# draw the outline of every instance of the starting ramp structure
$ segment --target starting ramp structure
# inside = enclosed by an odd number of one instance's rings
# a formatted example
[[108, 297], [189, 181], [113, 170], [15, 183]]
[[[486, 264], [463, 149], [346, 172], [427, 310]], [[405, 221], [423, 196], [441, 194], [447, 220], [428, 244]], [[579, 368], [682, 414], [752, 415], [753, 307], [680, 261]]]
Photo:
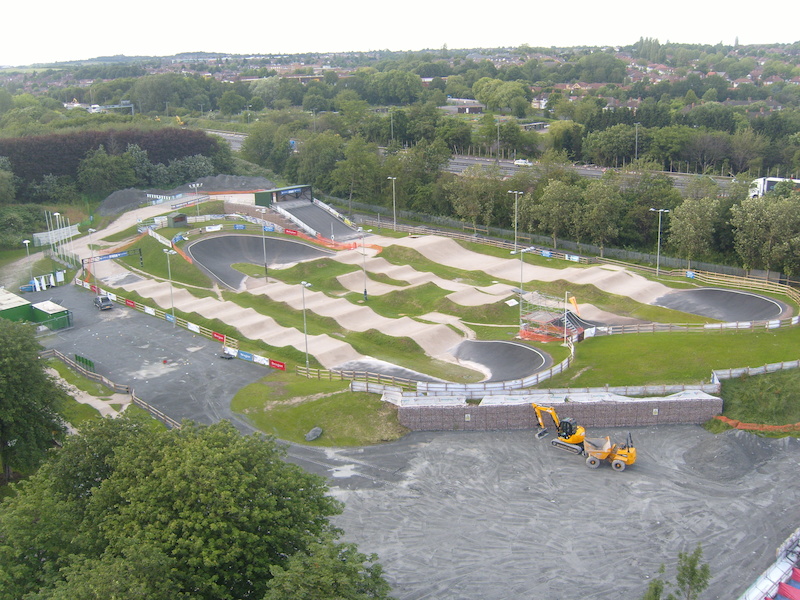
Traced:
[[566, 308], [566, 304], [563, 299], [532, 291], [527, 293], [520, 291], [520, 321], [519, 336], [521, 340], [550, 341], [567, 338], [573, 339], [584, 331], [579, 318]]

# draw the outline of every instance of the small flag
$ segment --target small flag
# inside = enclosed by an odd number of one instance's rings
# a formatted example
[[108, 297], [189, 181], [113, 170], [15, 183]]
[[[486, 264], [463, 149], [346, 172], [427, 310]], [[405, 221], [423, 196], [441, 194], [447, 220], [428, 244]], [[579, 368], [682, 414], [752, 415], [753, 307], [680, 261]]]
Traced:
[[570, 296], [569, 301], [573, 306], [578, 316], [580, 316], [580, 312], [575, 296]]

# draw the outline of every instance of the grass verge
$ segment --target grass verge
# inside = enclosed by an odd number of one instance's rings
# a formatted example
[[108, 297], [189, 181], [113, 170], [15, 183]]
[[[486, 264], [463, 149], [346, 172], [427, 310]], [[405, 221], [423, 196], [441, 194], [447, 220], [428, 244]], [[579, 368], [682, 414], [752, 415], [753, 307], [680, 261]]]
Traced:
[[[256, 427], [283, 440], [317, 446], [353, 446], [390, 441], [402, 437], [408, 431], [397, 423], [397, 411], [393, 405], [381, 401], [373, 394], [348, 392], [348, 382], [335, 381], [301, 380], [287, 373], [280, 373], [262, 379], [241, 389], [232, 400], [232, 409], [247, 416]], [[303, 436], [315, 427], [322, 427], [323, 435], [313, 442], [306, 442]]]
[[572, 387], [591, 387], [632, 385], [692, 383], [709, 382], [712, 369], [755, 366], [787, 360], [788, 349], [800, 347], [800, 328], [763, 331], [674, 333], [663, 333], [608, 336], [588, 339], [576, 347], [576, 359], [569, 371], [544, 382], [541, 387], [549, 388]]

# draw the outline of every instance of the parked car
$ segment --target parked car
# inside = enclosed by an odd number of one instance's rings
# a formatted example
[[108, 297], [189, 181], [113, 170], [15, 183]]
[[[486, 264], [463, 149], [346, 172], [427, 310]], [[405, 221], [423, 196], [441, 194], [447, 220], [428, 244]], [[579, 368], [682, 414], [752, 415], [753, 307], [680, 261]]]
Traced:
[[532, 162], [526, 159], [518, 159], [514, 161], [514, 165], [519, 166], [532, 166]]
[[94, 306], [100, 310], [107, 310], [113, 308], [113, 303], [108, 296], [96, 296], [94, 299]]

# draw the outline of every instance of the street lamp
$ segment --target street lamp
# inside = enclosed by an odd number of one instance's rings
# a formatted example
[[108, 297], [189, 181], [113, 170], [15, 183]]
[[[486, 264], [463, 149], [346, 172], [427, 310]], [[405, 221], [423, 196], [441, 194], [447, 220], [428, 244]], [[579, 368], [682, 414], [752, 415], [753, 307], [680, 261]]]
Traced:
[[303, 325], [305, 345], [305, 361], [307, 373], [309, 368], [309, 356], [308, 345], [307, 324], [306, 317], [305, 294], [305, 289], [310, 288], [312, 284], [303, 280], [301, 284], [303, 319]]
[[568, 316], [568, 300], [569, 292], [565, 290], [564, 305], [564, 345], [568, 344], [567, 343], [567, 338]]
[[94, 263], [94, 251], [93, 247], [92, 234], [96, 232], [96, 229], [90, 228], [88, 229], [89, 237], [89, 246], [91, 254], [92, 261], [90, 264], [96, 290], [96, 293], [99, 293], [99, 289], [97, 285], [96, 266]]
[[514, 250], [517, 251], [517, 243], [518, 235], [517, 237], [518, 225], [518, 198], [520, 194], [524, 193], [520, 191], [511, 191], [511, 190], [507, 192], [510, 194], [514, 194]]
[[265, 234], [266, 230], [266, 221], [265, 216], [268, 208], [259, 208], [255, 210], [263, 215], [261, 226], [262, 232], [263, 256], [265, 275], [268, 284], [269, 281], [268, 274], [268, 266], [266, 248], [266, 238]]
[[396, 231], [396, 190], [395, 185], [396, 177], [390, 177], [392, 176], [386, 178], [392, 181], [392, 186], [393, 208], [393, 230]]
[[174, 298], [173, 293], [173, 287], [171, 275], [170, 256], [178, 253], [173, 250], [164, 248], [163, 251], [167, 256], [168, 273], [168, 277], [170, 286], [170, 299], [171, 303], [172, 323], [174, 328], [176, 322], [175, 319]]
[[198, 189], [203, 186], [204, 183], [196, 182], [191, 184], [190, 182], [189, 187], [193, 189], [196, 197], [195, 199], [196, 207], [196, 211], [198, 222], [199, 220], [199, 194]]
[[514, 255], [518, 254], [520, 258], [520, 284], [519, 288], [520, 300], [520, 328], [522, 328], [523, 310], [523, 293], [524, 295], [523, 282], [524, 254], [530, 252], [535, 251], [535, 247], [529, 247], [523, 249], [510, 251], [510, 255]]
[[363, 264], [364, 286], [364, 301], [367, 302], [368, 301], [367, 286], [366, 257], [365, 247], [364, 240], [366, 232], [371, 232], [372, 230], [365, 230], [362, 228], [358, 228], [361, 233], [362, 249]]
[[30, 278], [29, 283], [33, 282], [32, 269], [32, 265], [30, 261], [29, 247], [30, 241], [29, 239], [24, 239], [23, 242], [26, 248], [26, 252], [27, 260], [29, 268], [29, 272]]
[[660, 271], [660, 255], [661, 237], [661, 233], [662, 213], [668, 213], [671, 211], [668, 209], [660, 209], [650, 208], [649, 211], [658, 213], [658, 231], [657, 254], [657, 260], [656, 275], [658, 278]]

